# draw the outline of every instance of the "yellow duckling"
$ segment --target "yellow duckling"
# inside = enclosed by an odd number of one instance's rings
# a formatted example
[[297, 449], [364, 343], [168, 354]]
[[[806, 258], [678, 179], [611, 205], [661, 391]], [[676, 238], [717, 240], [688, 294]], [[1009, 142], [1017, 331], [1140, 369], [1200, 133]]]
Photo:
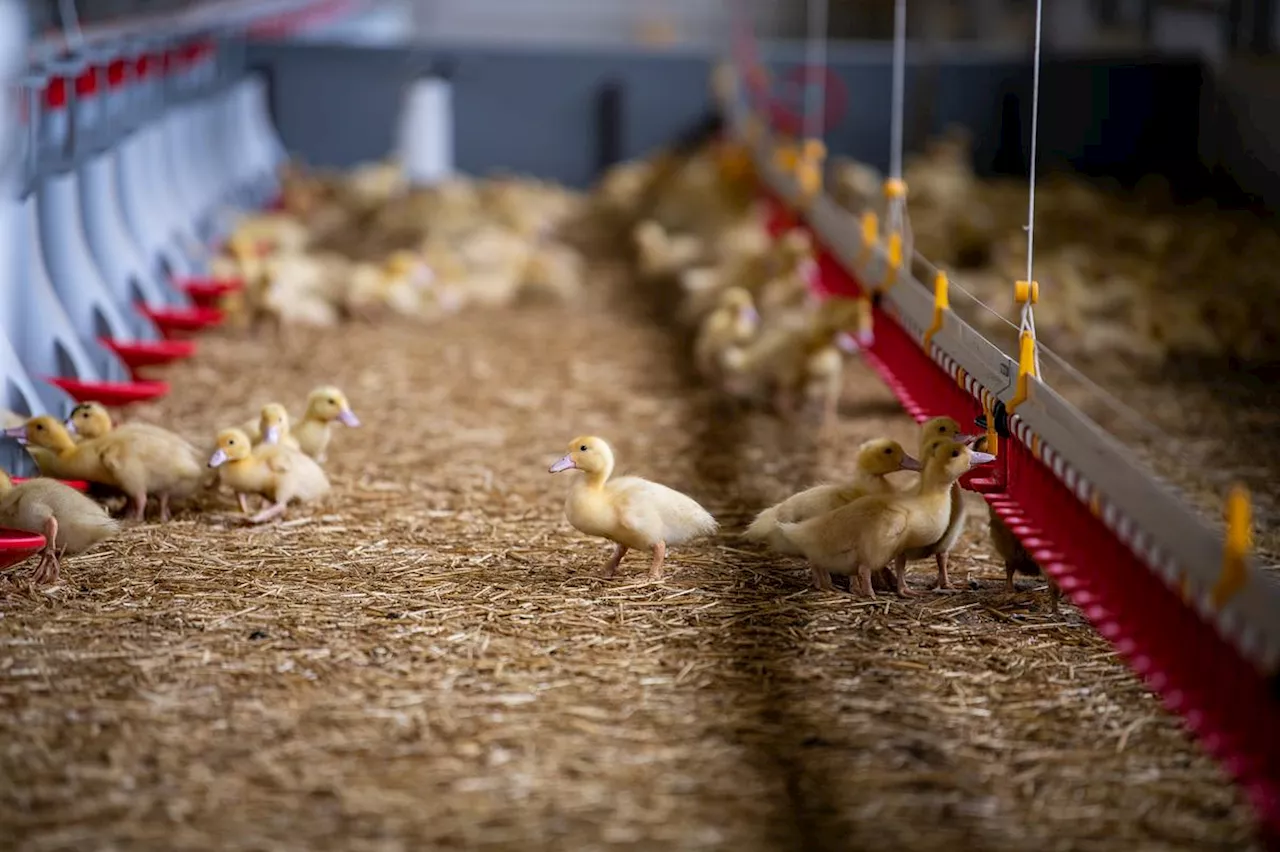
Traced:
[[779, 523], [795, 523], [820, 516], [868, 495], [893, 493], [894, 489], [885, 475], [901, 470], [922, 470], [917, 460], [907, 455], [899, 442], [887, 439], [873, 439], [862, 444], [858, 450], [854, 476], [847, 484], [821, 484], [802, 491], [771, 507], [760, 512], [744, 534], [747, 540], [766, 543], [770, 548], [779, 553], [799, 555], [803, 552], [780, 532]]
[[150, 424], [135, 422], [115, 425], [106, 407], [97, 402], [87, 402], [76, 405], [63, 423], [68, 431], [77, 442], [101, 437], [112, 432], [120, 434], [134, 433], [159, 435], [177, 438], [175, 434], [161, 427]]
[[750, 293], [741, 287], [730, 287], [721, 294], [718, 307], [702, 321], [694, 346], [694, 355], [696, 367], [702, 376], [709, 381], [714, 381], [719, 375], [719, 358], [728, 347], [744, 344], [754, 336], [759, 327], [760, 318], [755, 308]]
[[585, 474], [574, 482], [565, 505], [566, 516], [572, 526], [585, 534], [605, 538], [615, 543], [615, 551], [604, 572], [604, 578], [611, 578], [628, 549], [653, 550], [650, 579], [661, 579], [667, 546], [680, 544], [714, 533], [719, 525], [704, 508], [687, 496], [660, 484], [632, 475], [609, 480], [615, 466], [611, 447], [600, 437], [578, 437], [571, 443], [569, 452], [549, 468], [551, 473], [577, 469]]
[[37, 584], [56, 581], [59, 577], [60, 555], [78, 555], [120, 532], [120, 523], [109, 516], [103, 507], [78, 491], [54, 479], [34, 478], [15, 485], [6, 472], [0, 470], [0, 526], [43, 534], [47, 543], [32, 579]]
[[[942, 537], [937, 541], [924, 547], [910, 549], [899, 555], [895, 567], [896, 573], [905, 575], [906, 562], [935, 557], [938, 571], [935, 587], [940, 589], [955, 588], [950, 581], [948, 573], [948, 563], [949, 553], [954, 547], [965, 528], [967, 513], [962, 489], [958, 481], [952, 484], [950, 492], [950, 512], [947, 527]], [[982, 449], [973, 442], [981, 440], [983, 435], [962, 435], [959, 423], [950, 417], [943, 416], [930, 419], [921, 426], [920, 454], [923, 458], [933, 443], [944, 440], [958, 441], [977, 449]], [[894, 578], [892, 574], [886, 568], [886, 578]], [[896, 583], [896, 579], [891, 579], [891, 583]]]
[[183, 438], [158, 427], [119, 429], [77, 444], [63, 423], [48, 414], [30, 419], [23, 427], [6, 430], [6, 434], [52, 452], [33, 456], [44, 474], [55, 478], [85, 480], [115, 487], [123, 491], [133, 506], [133, 520], [143, 521], [148, 495], [155, 494], [159, 497], [161, 522], [170, 520], [169, 503], [172, 497], [184, 498], [193, 494], [201, 487], [204, 474], [196, 449]]
[[299, 451], [279, 444], [262, 444], [255, 448], [242, 430], [233, 428], [223, 430], [217, 434], [217, 447], [207, 463], [210, 468], [220, 468], [220, 480], [235, 492], [242, 512], [248, 513], [247, 495], [260, 495], [273, 504], [249, 518], [251, 523], [262, 523], [283, 515], [291, 501], [310, 502], [320, 499], [330, 491], [330, 484], [322, 469], [313, 459]]
[[[781, 523], [778, 528], [810, 561], [815, 585], [822, 590], [833, 590], [830, 573], [858, 574], [860, 593], [873, 598], [871, 574], [887, 565], [901, 553], [913, 547], [922, 547], [940, 539], [946, 530], [950, 513], [949, 486], [974, 465], [992, 461], [994, 456], [973, 451], [958, 441], [941, 441], [931, 446], [916, 491], [909, 494], [883, 494], [864, 497], [826, 514], [798, 523]], [[902, 595], [911, 595], [900, 574], [897, 578], [897, 592]]]
[[[359, 427], [360, 423], [343, 392], [335, 386], [322, 386], [312, 390], [307, 398], [307, 406], [303, 416], [287, 433], [303, 453], [320, 462], [325, 461], [327, 448], [331, 439], [331, 426], [335, 421], [351, 428]], [[264, 442], [260, 413], [259, 417], [247, 421], [239, 428], [251, 439], [253, 446]]]
[[993, 511], [988, 522], [993, 544], [1004, 561], [1006, 573], [1006, 590], [1012, 594], [1016, 589], [1013, 580], [1015, 574], [1023, 574], [1029, 576], [1042, 576], [1046, 579], [1050, 596], [1051, 611], [1055, 614], [1059, 613], [1059, 603], [1061, 596], [1061, 589], [1049, 574], [1043, 572], [1040, 566], [1026, 550], [1010, 529]]
[[300, 451], [299, 441], [290, 433], [290, 418], [284, 406], [278, 403], [269, 403], [262, 408], [259, 423], [260, 445], [281, 445]]

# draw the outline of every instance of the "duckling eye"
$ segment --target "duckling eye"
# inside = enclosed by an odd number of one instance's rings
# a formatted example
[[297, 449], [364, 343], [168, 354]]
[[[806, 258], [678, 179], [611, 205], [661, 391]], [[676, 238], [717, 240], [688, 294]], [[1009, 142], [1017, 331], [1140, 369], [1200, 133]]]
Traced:
[[883, 452], [887, 455], [891, 455], [893, 451], [891, 447], [886, 447]]
[[36, 428], [38, 432], [39, 431], [43, 431], [46, 429], [45, 428], [44, 424], [37, 424]]
[[586, 445], [582, 445], [578, 448], [581, 452], [585, 452], [588, 451], [588, 447]]
[[338, 403], [336, 399], [330, 398], [329, 397], [328, 402], [328, 403], [332, 405], [337, 405]]
[[236, 441], [233, 439], [228, 440], [228, 445], [235, 445]]
[[961, 452], [957, 449], [956, 449], [951, 452], [951, 457], [955, 458], [959, 456]]

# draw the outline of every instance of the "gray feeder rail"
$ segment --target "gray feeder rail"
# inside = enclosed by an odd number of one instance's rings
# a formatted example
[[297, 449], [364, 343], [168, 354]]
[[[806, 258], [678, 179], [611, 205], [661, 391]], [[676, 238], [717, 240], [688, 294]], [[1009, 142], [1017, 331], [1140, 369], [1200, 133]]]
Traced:
[[[1183, 591], [1196, 610], [1217, 628], [1220, 635], [1267, 677], [1280, 673], [1280, 587], [1249, 561], [1245, 586], [1219, 607], [1210, 597], [1224, 566], [1224, 543], [1169, 489], [1137, 465], [1122, 445], [1047, 385], [1032, 376], [1029, 395], [1010, 419], [1010, 432], [1029, 448], [1035, 435], [1062, 461], [1053, 471], [1078, 497], [1096, 495], [1102, 502], [1102, 516], [1108, 527], [1173, 589]], [[934, 335], [931, 357], [945, 371], [949, 360], [973, 380], [969, 391], [981, 402], [983, 390], [1006, 405], [1014, 396], [1017, 364], [952, 311], [946, 311], [941, 329]], [[887, 264], [886, 248], [878, 243], [863, 265], [860, 235], [854, 217], [823, 194], [809, 208], [805, 218], [821, 241], [853, 276], [864, 281], [879, 280]], [[933, 319], [933, 291], [903, 269], [896, 284], [883, 293], [881, 306], [919, 342]], [[751, 152], [760, 178], [780, 198], [797, 201], [801, 196], [796, 183], [773, 165], [774, 137], [766, 129]], [[721, 103], [734, 135], [746, 145], [749, 108], [737, 97]]]

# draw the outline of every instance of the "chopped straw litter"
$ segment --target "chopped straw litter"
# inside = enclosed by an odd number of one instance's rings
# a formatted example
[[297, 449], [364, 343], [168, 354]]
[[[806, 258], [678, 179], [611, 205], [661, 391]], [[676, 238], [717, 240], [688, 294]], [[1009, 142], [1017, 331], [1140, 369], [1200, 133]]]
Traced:
[[[329, 380], [345, 389], [365, 427], [337, 432], [328, 464], [336, 491], [322, 506], [290, 509], [284, 523], [249, 529], [235, 521], [230, 500], [210, 512], [135, 528], [95, 553], [66, 562], [60, 586], [31, 591], [22, 566], [0, 581], [0, 845], [20, 850], [151, 849], [389, 850], [426, 848], [1053, 849], [1249, 849], [1252, 821], [1236, 791], [1070, 606], [1052, 618], [1042, 582], [1008, 595], [979, 510], [953, 563], [972, 590], [950, 595], [922, 593], [932, 567], [912, 568], [917, 599], [864, 601], [810, 590], [804, 566], [742, 546], [735, 536], [755, 510], [798, 487], [849, 470], [858, 441], [881, 434], [914, 443], [914, 428], [871, 372], [853, 363], [839, 430], [821, 442], [763, 413], [727, 417], [687, 376], [687, 359], [671, 334], [609, 287], [602, 269], [598, 289], [580, 304], [472, 313], [430, 328], [349, 326], [338, 333], [300, 331], [281, 347], [213, 335], [202, 339], [198, 360], [171, 370], [172, 396], [133, 414], [210, 443], [215, 428], [240, 421], [273, 396], [296, 408], [312, 385]], [[692, 494], [724, 523], [716, 540], [672, 550], [664, 583], [646, 583], [644, 554], [629, 556], [617, 581], [596, 579], [610, 546], [572, 531], [561, 511], [569, 476], [546, 473], [573, 436], [591, 431], [613, 441], [621, 466]]]

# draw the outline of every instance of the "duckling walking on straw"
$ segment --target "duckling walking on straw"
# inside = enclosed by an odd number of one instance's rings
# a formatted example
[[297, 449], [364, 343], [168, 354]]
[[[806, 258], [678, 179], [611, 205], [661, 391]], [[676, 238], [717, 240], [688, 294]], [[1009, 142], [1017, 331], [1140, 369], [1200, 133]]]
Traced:
[[[819, 589], [832, 591], [831, 573], [858, 575], [858, 588], [864, 596], [876, 597], [871, 585], [871, 575], [887, 565], [906, 549], [928, 545], [942, 538], [950, 518], [950, 485], [974, 465], [991, 462], [994, 456], [969, 450], [963, 443], [948, 440], [934, 443], [929, 447], [919, 485], [914, 493], [874, 495], [862, 498], [833, 511], [801, 523], [779, 525], [781, 532], [802, 551], [811, 564], [814, 582]], [[896, 577], [897, 593], [909, 596], [904, 572]]]
[[109, 516], [103, 507], [66, 484], [50, 478], [36, 478], [15, 485], [5, 471], [0, 471], [0, 526], [43, 534], [47, 542], [31, 580], [37, 584], [54, 582], [59, 578], [60, 555], [77, 555], [120, 532], [120, 523]]
[[615, 543], [615, 552], [603, 571], [604, 579], [612, 578], [628, 549], [651, 550], [653, 555], [649, 579], [662, 579], [667, 546], [682, 544], [714, 533], [718, 527], [716, 520], [693, 499], [666, 486], [635, 476], [610, 479], [615, 464], [612, 450], [606, 441], [598, 437], [586, 436], [573, 440], [568, 453], [548, 469], [551, 474], [573, 469], [584, 473], [572, 485], [565, 506], [566, 516], [572, 526], [585, 534], [607, 539]]
[[248, 513], [247, 494], [259, 494], [273, 503], [249, 519], [255, 524], [266, 522], [284, 514], [290, 501], [311, 502], [324, 497], [330, 490], [329, 482], [318, 462], [303, 453], [281, 444], [262, 444], [252, 448], [249, 438], [242, 430], [233, 428], [220, 431], [217, 436], [217, 448], [208, 461], [209, 468], [220, 468], [221, 481], [234, 491], [242, 511]]

